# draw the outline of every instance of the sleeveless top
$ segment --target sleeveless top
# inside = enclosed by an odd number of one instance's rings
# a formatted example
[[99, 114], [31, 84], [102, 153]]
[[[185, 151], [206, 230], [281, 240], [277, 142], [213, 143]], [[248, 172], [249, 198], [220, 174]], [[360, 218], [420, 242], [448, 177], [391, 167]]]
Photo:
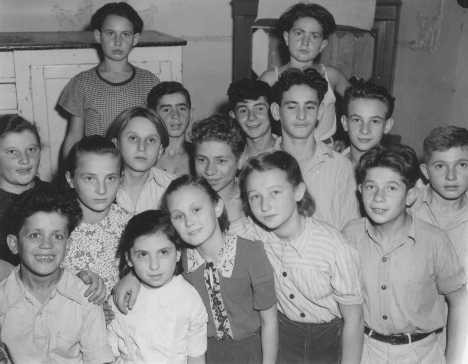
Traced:
[[[320, 63], [318, 71], [326, 80], [328, 84], [328, 89], [324, 96], [322, 103], [323, 112], [319, 120], [318, 126], [315, 131], [315, 135], [317, 139], [323, 141], [330, 138], [335, 134], [336, 130], [336, 120], [335, 103], [336, 99], [331, 85], [328, 78], [326, 69], [325, 65], [321, 64]], [[276, 78], [275, 82], [278, 81], [280, 75], [279, 71], [279, 67], [274, 67]]]

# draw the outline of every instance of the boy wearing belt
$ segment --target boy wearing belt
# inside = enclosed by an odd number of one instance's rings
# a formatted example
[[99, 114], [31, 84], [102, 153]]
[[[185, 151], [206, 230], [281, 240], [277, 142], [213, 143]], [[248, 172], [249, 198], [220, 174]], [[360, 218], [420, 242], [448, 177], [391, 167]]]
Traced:
[[[416, 197], [414, 186], [418, 177], [418, 161], [414, 151], [406, 146], [397, 144], [386, 147], [378, 146], [363, 154], [357, 166], [356, 175], [366, 216], [348, 223], [343, 232], [350, 242], [358, 251], [360, 256], [363, 286], [365, 332], [362, 363], [376, 364], [385, 363], [461, 363], [466, 323], [466, 277], [453, 246], [445, 232], [408, 214], [406, 208], [413, 203]], [[440, 336], [447, 323], [447, 349], [444, 354], [443, 341]], [[445, 318], [445, 299], [448, 303], [448, 322]]]

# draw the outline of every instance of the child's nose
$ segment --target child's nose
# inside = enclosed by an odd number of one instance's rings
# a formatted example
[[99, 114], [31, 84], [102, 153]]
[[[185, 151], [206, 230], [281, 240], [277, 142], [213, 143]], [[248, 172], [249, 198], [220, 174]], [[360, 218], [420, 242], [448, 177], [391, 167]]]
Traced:
[[363, 134], [369, 134], [369, 123], [363, 122], [361, 124], [360, 132]]
[[209, 161], [206, 163], [205, 172], [206, 174], [212, 176], [210, 175], [215, 175], [217, 171], [216, 166], [214, 162]]
[[138, 143], [138, 151], [145, 151], [145, 146], [146, 148], [145, 142], [142, 138]]
[[304, 120], [306, 116], [306, 112], [305, 108], [299, 107], [298, 109], [297, 116], [298, 120]]
[[20, 154], [19, 163], [21, 164], [25, 164], [25, 165], [29, 164], [30, 161], [30, 157], [28, 153], [26, 152]]
[[448, 167], [447, 169], [446, 178], [447, 180], [452, 181], [457, 179], [457, 176], [456, 167]]
[[160, 264], [159, 259], [157, 256], [155, 257], [150, 257], [150, 269], [154, 271], [159, 269]]
[[256, 119], [256, 114], [254, 110], [248, 110], [248, 120], [252, 121]]
[[105, 181], [99, 181], [97, 185], [97, 193], [101, 195], [102, 195], [106, 194], [107, 188]]
[[41, 243], [40, 241], [39, 247], [42, 249], [51, 249], [53, 245], [52, 246], [51, 238], [47, 237], [43, 237], [45, 238], [41, 238]]
[[270, 201], [268, 197], [262, 197], [261, 200], [261, 210], [264, 212], [268, 211], [271, 207], [271, 205]]

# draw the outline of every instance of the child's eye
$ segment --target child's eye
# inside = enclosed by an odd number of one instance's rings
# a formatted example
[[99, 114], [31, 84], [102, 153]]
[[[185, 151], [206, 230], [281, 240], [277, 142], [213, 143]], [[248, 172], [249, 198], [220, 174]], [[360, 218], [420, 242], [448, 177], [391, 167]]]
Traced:
[[109, 182], [114, 182], [118, 181], [118, 177], [116, 176], [108, 176], [107, 179]]
[[149, 144], [153, 144], [157, 143], [158, 139], [154, 137], [151, 137], [147, 139], [147, 141]]
[[314, 39], [318, 39], [322, 38], [322, 34], [320, 33], [312, 33], [312, 38]]
[[203, 157], [197, 156], [195, 159], [196, 162], [199, 163], [203, 163], [205, 162], [205, 158]]
[[356, 117], [352, 117], [350, 120], [351, 123], [358, 123], [360, 122], [360, 118]]
[[169, 250], [167, 249], [163, 249], [160, 251], [161, 255], [165, 256], [169, 255]]
[[129, 141], [132, 142], [137, 142], [138, 138], [137, 136], [133, 135], [129, 135], [128, 138]]
[[32, 232], [30, 233], [26, 236], [30, 239], [34, 239], [33, 240], [39, 239], [41, 235], [40, 234], [39, 232]]
[[196, 214], [200, 212], [201, 210], [201, 208], [199, 207], [196, 207], [192, 208], [192, 213]]
[[460, 162], [459, 165], [462, 169], [464, 169], [468, 168], [468, 162]]
[[182, 112], [186, 112], [188, 109], [189, 108], [185, 105], [180, 105], [178, 108], [179, 111]]
[[261, 195], [256, 194], [252, 194], [250, 195], [249, 196], [249, 201], [251, 202], [255, 202], [259, 200], [260, 196]]
[[11, 157], [15, 157], [19, 155], [19, 151], [15, 149], [7, 149], [6, 152], [7, 155]]
[[272, 192], [271, 190], [271, 195], [273, 196], [277, 196], [282, 193], [281, 192], [280, 190], [273, 190]]
[[104, 35], [108, 37], [112, 37], [114, 35], [114, 31], [110, 30], [105, 30], [103, 33]]
[[182, 214], [173, 214], [171, 217], [172, 220], [174, 221], [178, 221], [182, 219]]
[[64, 234], [60, 233], [55, 233], [54, 238], [57, 240], [65, 240], [66, 238], [66, 236]]
[[218, 163], [221, 164], [225, 164], [229, 161], [226, 159], [218, 159]]
[[382, 120], [380, 119], [373, 119], [372, 118], [371, 123], [380, 125], [382, 122]]
[[125, 39], [130, 39], [133, 35], [133, 33], [128, 31], [124, 32], [122, 32], [122, 37], [127, 38]]
[[434, 169], [439, 170], [443, 168], [443, 164], [441, 163], [437, 163], [435, 164], [434, 165]]
[[237, 113], [243, 115], [241, 114], [246, 114], [248, 110], [246, 107], [241, 107], [237, 108]]
[[139, 258], [143, 258], [147, 256], [147, 252], [143, 251], [139, 251], [136, 253], [136, 257]]
[[293, 35], [296, 36], [301, 36], [303, 33], [303, 31], [298, 29], [294, 29], [296, 30], [293, 30]]
[[375, 188], [375, 186], [371, 184], [368, 184], [364, 185], [364, 190], [371, 191], [373, 191]]
[[308, 110], [315, 110], [317, 108], [316, 105], [310, 104], [308, 104], [307, 107]]
[[32, 147], [29, 147], [27, 150], [29, 154], [37, 154], [39, 150], [40, 149], [36, 146]]
[[159, 112], [164, 113], [164, 114], [169, 113], [171, 109], [170, 108], [170, 107], [165, 106], [167, 107], [163, 107], [159, 109]]
[[259, 105], [255, 107], [256, 114], [257, 113], [264, 113], [267, 109], [268, 108], [264, 105]]

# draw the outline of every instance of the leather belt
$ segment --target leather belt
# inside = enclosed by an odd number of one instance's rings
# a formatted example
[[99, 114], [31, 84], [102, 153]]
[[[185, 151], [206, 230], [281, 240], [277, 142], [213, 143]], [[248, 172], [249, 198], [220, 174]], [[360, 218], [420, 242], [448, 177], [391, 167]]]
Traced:
[[398, 345], [407, 344], [421, 340], [434, 333], [437, 334], [443, 331], [442, 327], [430, 332], [422, 333], [412, 333], [414, 334], [407, 333], [387, 335], [382, 334], [375, 331], [367, 327], [364, 327], [364, 333], [370, 337], [379, 341], [387, 343], [394, 345]]

